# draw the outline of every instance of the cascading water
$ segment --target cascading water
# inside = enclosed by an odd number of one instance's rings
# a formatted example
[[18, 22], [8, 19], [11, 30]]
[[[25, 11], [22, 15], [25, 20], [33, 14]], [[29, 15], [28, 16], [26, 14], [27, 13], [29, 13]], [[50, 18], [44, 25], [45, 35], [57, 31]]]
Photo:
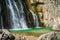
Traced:
[[37, 15], [31, 10], [29, 9], [32, 14], [34, 22], [35, 27], [38, 28], [39, 28], [39, 24]]
[[9, 18], [8, 22], [10, 19], [10, 25], [11, 29], [27, 29], [28, 28], [24, 17], [25, 17], [24, 14], [23, 7], [21, 1], [19, 3], [18, 0], [17, 1], [15, 0], [5, 0], [7, 9], [7, 13], [11, 16], [8, 16]]
[[[3, 28], [10, 29], [25, 29], [32, 28], [37, 27], [35, 28], [39, 27], [38, 17], [37, 16], [34, 12], [29, 9], [25, 3], [25, 1], [21, 0], [6, 0], [2, 1], [1, 5], [2, 3], [2, 12], [3, 10], [2, 15], [3, 22], [2, 25], [3, 23]], [[31, 25], [33, 27], [28, 27]], [[27, 8], [26, 9], [26, 7], [27, 7]], [[32, 17], [34, 18], [31, 18]], [[32, 19], [32, 20], [31, 21], [31, 19]]]

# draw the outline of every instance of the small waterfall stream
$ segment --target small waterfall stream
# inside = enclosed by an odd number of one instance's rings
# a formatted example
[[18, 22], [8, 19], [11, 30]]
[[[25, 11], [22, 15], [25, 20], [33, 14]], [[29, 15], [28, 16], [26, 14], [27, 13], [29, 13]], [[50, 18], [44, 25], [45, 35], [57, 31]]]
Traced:
[[35, 27], [38, 28], [39, 28], [39, 24], [37, 15], [32, 11], [29, 9], [32, 14], [34, 22]]

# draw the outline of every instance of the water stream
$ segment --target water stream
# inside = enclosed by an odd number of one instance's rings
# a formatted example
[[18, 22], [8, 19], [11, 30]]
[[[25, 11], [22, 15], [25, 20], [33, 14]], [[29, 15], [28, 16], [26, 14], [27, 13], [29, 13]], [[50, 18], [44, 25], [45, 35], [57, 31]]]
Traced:
[[37, 15], [32, 11], [29, 9], [32, 14], [34, 22], [35, 27], [38, 28], [39, 28], [39, 24]]
[[[23, 7], [20, 1], [20, 4], [18, 1], [18, 3], [13, 0], [6, 0], [7, 11], [8, 9], [10, 11], [11, 21], [12, 22], [11, 25], [12, 29], [27, 29], [28, 28], [26, 22], [24, 18], [24, 14]], [[20, 6], [19, 7], [19, 5], [20, 5]]]
[[[5, 0], [3, 6], [2, 7], [4, 11], [2, 13], [3, 17], [2, 15], [3, 23], [3, 27], [9, 29], [28, 29], [28, 25], [29, 26], [26, 21], [26, 17], [25, 14], [28, 12], [25, 13], [24, 9], [25, 5], [23, 7], [22, 1], [20, 0], [15, 1], [17, 0]], [[37, 16], [34, 12], [29, 9], [27, 10], [25, 11], [28, 11], [29, 10], [31, 13], [33, 17], [34, 26], [37, 27], [39, 27], [38, 17]], [[30, 18], [27, 17], [29, 20]], [[23, 3], [25, 4], [24, 1]]]

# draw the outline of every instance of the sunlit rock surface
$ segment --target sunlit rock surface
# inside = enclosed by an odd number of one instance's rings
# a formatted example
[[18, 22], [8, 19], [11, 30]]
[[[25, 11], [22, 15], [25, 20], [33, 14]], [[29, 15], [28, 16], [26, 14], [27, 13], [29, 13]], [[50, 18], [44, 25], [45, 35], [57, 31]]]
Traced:
[[60, 24], [55, 24], [57, 25], [53, 25], [52, 29], [55, 30], [60, 30]]
[[60, 40], [60, 33], [58, 32], [51, 32], [41, 35], [40, 36], [38, 40]]
[[60, 7], [59, 9], [60, 5], [60, 2], [59, 4], [60, 0], [43, 0], [44, 4], [45, 2], [44, 6], [46, 10], [43, 11], [44, 17], [44, 24], [47, 26], [52, 26], [58, 24], [60, 24]]

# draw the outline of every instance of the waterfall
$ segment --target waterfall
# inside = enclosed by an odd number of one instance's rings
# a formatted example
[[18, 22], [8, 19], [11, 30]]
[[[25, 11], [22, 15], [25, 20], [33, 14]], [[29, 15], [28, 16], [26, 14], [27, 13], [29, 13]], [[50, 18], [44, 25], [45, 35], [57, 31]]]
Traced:
[[[10, 14], [10, 18], [11, 22], [10, 25], [11, 23], [10, 27], [11, 25], [11, 29], [27, 29], [28, 28], [26, 22], [23, 9], [23, 4], [22, 6], [21, 0], [19, 4], [18, 0], [17, 1], [15, 0], [7, 0], [5, 1], [6, 3], [7, 9], [7, 13]], [[9, 21], [9, 20], [8, 19], [8, 21]]]
[[[3, 25], [3, 28], [5, 28], [5, 29], [19, 29], [22, 30], [22, 29], [29, 29], [29, 28], [34, 28], [34, 27], [39, 28], [39, 22], [38, 22], [38, 18], [37, 15], [27, 7], [27, 5], [25, 4], [25, 1], [22, 0], [4, 0], [4, 1], [3, 0], [1, 4], [2, 4], [2, 11], [1, 11], [2, 13], [0, 13], [0, 16], [2, 14], [2, 16], [1, 16], [1, 20], [0, 20], [1, 22], [0, 23], [1, 23], [1, 25]], [[4, 3], [3, 3], [4, 2]], [[1, 9], [1, 8], [0, 8]], [[2, 21], [1, 20], [2, 20]], [[31, 26], [31, 27], [30, 27]]]
[[36, 28], [39, 28], [39, 24], [37, 15], [31, 10], [29, 9], [32, 14], [34, 20], [34, 24]]

